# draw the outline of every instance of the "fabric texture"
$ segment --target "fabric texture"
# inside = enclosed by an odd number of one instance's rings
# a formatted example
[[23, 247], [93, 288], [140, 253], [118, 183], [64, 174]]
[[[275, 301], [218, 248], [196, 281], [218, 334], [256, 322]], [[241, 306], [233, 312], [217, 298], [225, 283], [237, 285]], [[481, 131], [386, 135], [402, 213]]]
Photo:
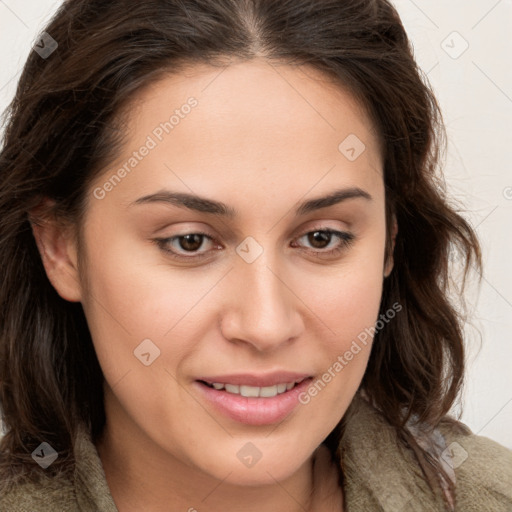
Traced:
[[[450, 507], [442, 497], [433, 493], [424, 477], [415, 451], [399, 441], [396, 431], [377, 410], [357, 395], [347, 419], [345, 431], [339, 447], [339, 463], [342, 469], [346, 512], [435, 512], [452, 510], [467, 512], [512, 512], [512, 451], [485, 437], [460, 433], [448, 422], [443, 422], [437, 431], [427, 436], [420, 426], [411, 422], [409, 430], [419, 444], [442, 463], [449, 478], [455, 480], [456, 490], [453, 500], [455, 508]], [[100, 458], [88, 432], [83, 428], [77, 435], [74, 480], [50, 478], [41, 469], [41, 479], [36, 483], [22, 483], [0, 496], [0, 512], [118, 512], [108, 487]]]

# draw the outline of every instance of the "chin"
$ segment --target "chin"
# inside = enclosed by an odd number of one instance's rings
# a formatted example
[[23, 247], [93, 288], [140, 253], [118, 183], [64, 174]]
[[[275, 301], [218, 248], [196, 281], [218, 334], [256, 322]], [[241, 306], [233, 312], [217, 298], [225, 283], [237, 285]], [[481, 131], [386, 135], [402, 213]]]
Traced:
[[[232, 451], [234, 457], [226, 456], [226, 452], [219, 453], [218, 457], [205, 466], [205, 461], [201, 460], [201, 465], [204, 472], [216, 479], [232, 485], [245, 486], [254, 486], [273, 485], [278, 481], [283, 481], [290, 477], [301, 468], [307, 458], [307, 454], [304, 458], [298, 458], [296, 451], [291, 453], [279, 453], [278, 449], [270, 451], [266, 448], [267, 454], [263, 453], [257, 461], [254, 459], [244, 461], [244, 456], [246, 452], [242, 452], [238, 457], [237, 452], [241, 451], [238, 447]], [[251, 442], [245, 443], [237, 443], [243, 446]]]
[[[248, 487], [252, 486], [257, 487], [268, 485], [275, 485], [276, 481], [283, 481], [292, 476], [298, 470], [300, 466], [293, 466], [288, 464], [283, 467], [283, 465], [276, 466], [271, 463], [264, 466], [262, 465], [258, 468], [231, 467], [231, 468], [226, 467], [226, 472], [221, 476], [216, 477], [224, 482], [232, 485]], [[231, 471], [230, 475], [226, 477], [227, 471]]]

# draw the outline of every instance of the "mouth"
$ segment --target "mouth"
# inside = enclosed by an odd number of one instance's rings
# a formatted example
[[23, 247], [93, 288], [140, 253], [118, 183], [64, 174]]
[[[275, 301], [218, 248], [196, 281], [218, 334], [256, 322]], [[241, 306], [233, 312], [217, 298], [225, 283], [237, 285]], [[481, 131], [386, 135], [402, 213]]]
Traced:
[[[264, 383], [262, 379], [248, 378], [243, 376], [223, 379], [197, 379], [194, 384], [200, 398], [215, 415], [221, 415], [239, 423], [250, 425], [270, 425], [282, 421], [300, 405], [299, 397], [309, 386], [314, 377], [295, 374], [294, 380], [289, 376], [272, 379], [272, 384], [267, 378]], [[254, 385], [255, 380], [259, 380], [263, 385]], [[225, 380], [225, 382], [218, 382], [218, 380]]]

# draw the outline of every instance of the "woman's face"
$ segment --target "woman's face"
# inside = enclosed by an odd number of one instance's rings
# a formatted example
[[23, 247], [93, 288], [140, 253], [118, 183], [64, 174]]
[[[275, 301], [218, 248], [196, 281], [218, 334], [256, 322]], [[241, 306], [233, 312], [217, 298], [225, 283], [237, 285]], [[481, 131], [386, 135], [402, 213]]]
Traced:
[[[376, 323], [385, 273], [385, 197], [380, 150], [371, 123], [351, 97], [310, 68], [275, 67], [257, 59], [222, 69], [196, 65], [176, 76], [169, 76], [137, 94], [126, 129], [129, 137], [122, 153], [91, 187], [84, 227], [85, 259], [79, 294], [104, 375], [107, 428], [121, 438], [133, 439], [132, 452], [155, 465], [178, 461], [219, 479], [249, 485], [284, 479], [302, 466], [341, 419], [361, 382], [370, 351], [371, 339], [356, 350], [353, 341]], [[334, 201], [318, 200], [341, 190], [349, 191]], [[285, 385], [306, 378], [310, 379], [287, 391]]]

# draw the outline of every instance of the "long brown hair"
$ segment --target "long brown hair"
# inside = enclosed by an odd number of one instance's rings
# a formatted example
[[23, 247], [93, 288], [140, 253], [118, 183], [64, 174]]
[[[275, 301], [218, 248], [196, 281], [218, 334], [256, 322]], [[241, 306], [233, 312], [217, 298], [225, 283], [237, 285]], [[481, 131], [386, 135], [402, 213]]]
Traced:
[[417, 67], [407, 35], [395, 9], [387, 0], [112, 0], [65, 0], [45, 30], [59, 45], [46, 59], [32, 51], [19, 80], [16, 94], [5, 115], [6, 124], [0, 162], [0, 402], [6, 432], [0, 444], [0, 480], [12, 482], [35, 475], [39, 469], [30, 454], [45, 439], [60, 455], [47, 472], [69, 471], [72, 466], [73, 440], [78, 423], [85, 423], [96, 440], [105, 423], [101, 372], [81, 305], [62, 300], [48, 280], [32, 234], [29, 214], [46, 196], [56, 203], [46, 214], [81, 227], [90, 181], [115, 157], [123, 136], [120, 113], [135, 92], [164, 73], [179, 72], [183, 64], [204, 63], [223, 66], [230, 59], [248, 60], [258, 55], [278, 63], [307, 64], [325, 72], [359, 100], [371, 117], [382, 143], [386, 192], [387, 256], [391, 255], [391, 217], [395, 214], [399, 229], [394, 250], [394, 270], [384, 282], [381, 313], [397, 302], [404, 310], [376, 335], [362, 389], [400, 433], [412, 414], [433, 427], [447, 414], [458, 394], [464, 374], [463, 311], [449, 299], [450, 261], [455, 253], [463, 264], [462, 290], [472, 263], [481, 268], [480, 246], [473, 229], [448, 200], [439, 166], [446, 144], [442, 116], [425, 74]]

